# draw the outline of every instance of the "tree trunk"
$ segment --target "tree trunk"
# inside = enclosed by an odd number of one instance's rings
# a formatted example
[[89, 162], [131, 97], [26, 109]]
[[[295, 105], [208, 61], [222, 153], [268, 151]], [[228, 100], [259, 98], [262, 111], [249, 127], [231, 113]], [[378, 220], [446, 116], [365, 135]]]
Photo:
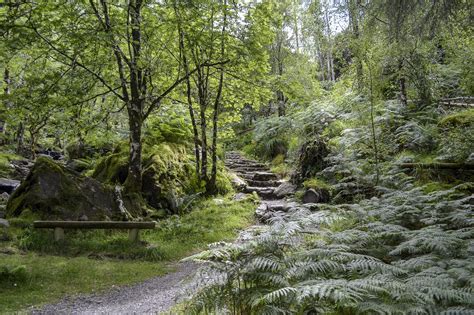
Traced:
[[[217, 194], [217, 187], [216, 183], [217, 175], [217, 147], [218, 125], [218, 118], [220, 101], [222, 93], [224, 78], [224, 66], [222, 66], [220, 70], [219, 83], [217, 93], [214, 104], [213, 122], [212, 145], [212, 160], [211, 177], [207, 189], [207, 193], [212, 195]], [[222, 58], [224, 58], [225, 48], [225, 35], [227, 19], [226, 7], [228, 1], [224, 0], [223, 15], [223, 24], [221, 34], [221, 49], [220, 53]]]
[[207, 137], [206, 133], [207, 129], [206, 110], [206, 106], [201, 105], [200, 115], [201, 135], [201, 180], [203, 180], [207, 183], [209, 180], [207, 173], [207, 163], [208, 165], [207, 156]]
[[140, 192], [142, 187], [142, 172], [141, 157], [142, 151], [141, 134], [142, 124], [141, 105], [141, 101], [140, 103], [131, 105], [128, 110], [129, 124], [129, 141], [130, 145], [129, 158], [129, 163], [127, 179], [126, 178], [125, 186], [128, 192]]
[[407, 107], [408, 103], [407, 99], [408, 100], [406, 88], [406, 79], [402, 73], [403, 67], [403, 60], [399, 60], [398, 73], [399, 71], [399, 98], [402, 105], [402, 106]]
[[17, 146], [16, 148], [16, 152], [21, 155], [23, 151], [24, 137], [24, 126], [23, 122], [19, 122], [21, 123], [18, 126], [18, 128], [16, 134], [16, 142]]
[[[4, 72], [4, 83], [5, 85], [4, 90], [4, 94], [7, 98], [10, 93], [10, 76], [8, 67], [5, 67]], [[8, 101], [5, 102], [5, 107], [0, 114], [0, 131], [4, 134], [6, 134], [7, 130], [7, 125], [5, 121], [4, 122], [3, 114], [4, 110], [8, 111], [8, 107], [9, 107]]]
[[285, 99], [284, 95], [282, 91], [278, 91], [276, 92], [277, 96], [278, 114], [279, 117], [281, 117], [285, 116], [286, 112], [285, 105]]
[[349, 5], [349, 9], [350, 21], [352, 25], [353, 37], [353, 49], [355, 57], [356, 69], [356, 88], [358, 92], [362, 92], [363, 84], [363, 70], [362, 61], [360, 57], [359, 41], [360, 37], [359, 22], [359, 13], [360, 0], [350, 0]]

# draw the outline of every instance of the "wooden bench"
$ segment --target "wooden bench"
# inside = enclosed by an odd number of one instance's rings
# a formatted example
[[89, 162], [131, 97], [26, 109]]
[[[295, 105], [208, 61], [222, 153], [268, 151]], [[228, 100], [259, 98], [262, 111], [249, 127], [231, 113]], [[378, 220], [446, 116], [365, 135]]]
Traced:
[[139, 229], [155, 229], [155, 222], [137, 222], [115, 221], [34, 221], [33, 228], [46, 229], [54, 229], [54, 236], [56, 241], [64, 240], [64, 229], [125, 229], [129, 230], [129, 240], [133, 242], [139, 242]]

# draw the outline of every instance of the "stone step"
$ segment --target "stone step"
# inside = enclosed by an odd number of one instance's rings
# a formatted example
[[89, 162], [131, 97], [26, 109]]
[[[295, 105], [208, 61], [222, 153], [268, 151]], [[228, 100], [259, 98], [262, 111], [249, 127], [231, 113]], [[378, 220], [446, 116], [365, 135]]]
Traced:
[[269, 168], [265, 165], [261, 164], [241, 164], [243, 163], [236, 164], [232, 164], [226, 163], [225, 166], [229, 168], [251, 168], [256, 169], [261, 168], [265, 169]]
[[242, 167], [238, 168], [230, 168], [235, 172], [250, 173], [261, 172], [268, 172], [268, 169], [262, 168], [257, 168], [245, 167]]
[[256, 192], [262, 199], [267, 200], [271, 200], [276, 198], [273, 188], [265, 187], [254, 187], [248, 186], [245, 188], [245, 192], [247, 193], [251, 193]]
[[249, 179], [247, 181], [250, 186], [259, 187], [278, 187], [281, 183], [280, 181], [276, 180], [261, 181]]
[[260, 181], [277, 180], [278, 180], [278, 176], [276, 174], [269, 172], [255, 172], [255, 173], [252, 179], [255, 180]]

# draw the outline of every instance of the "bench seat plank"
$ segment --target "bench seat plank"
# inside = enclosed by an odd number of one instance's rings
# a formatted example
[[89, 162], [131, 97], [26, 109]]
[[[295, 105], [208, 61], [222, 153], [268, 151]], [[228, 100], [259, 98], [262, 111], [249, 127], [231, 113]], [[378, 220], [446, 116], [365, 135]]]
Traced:
[[75, 229], [155, 229], [155, 222], [138, 222], [116, 221], [34, 221], [33, 225], [35, 229], [36, 228], [52, 228]]

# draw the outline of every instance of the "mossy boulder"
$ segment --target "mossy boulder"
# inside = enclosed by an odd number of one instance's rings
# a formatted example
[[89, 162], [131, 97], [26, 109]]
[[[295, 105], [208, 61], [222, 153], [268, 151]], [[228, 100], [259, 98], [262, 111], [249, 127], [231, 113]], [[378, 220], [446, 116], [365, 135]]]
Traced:
[[136, 198], [122, 198], [120, 190], [103, 184], [92, 178], [86, 177], [66, 168], [50, 159], [39, 157], [27, 177], [9, 199], [6, 210], [8, 217], [19, 217], [25, 210], [30, 211], [37, 217], [43, 219], [74, 220], [84, 219], [91, 220], [124, 220], [140, 216], [142, 211], [140, 204], [136, 202]]
[[[150, 146], [145, 146], [143, 154], [142, 193], [143, 197], [148, 205], [156, 209], [164, 209], [170, 214], [176, 213], [183, 199], [184, 195], [198, 191], [200, 188], [197, 182], [191, 157], [185, 144], [171, 143], [166, 142]], [[93, 173], [92, 177], [104, 183], [116, 183], [123, 184], [126, 180], [128, 169], [128, 151], [125, 147], [121, 145], [114, 150], [113, 154], [103, 158], [97, 165]]]

